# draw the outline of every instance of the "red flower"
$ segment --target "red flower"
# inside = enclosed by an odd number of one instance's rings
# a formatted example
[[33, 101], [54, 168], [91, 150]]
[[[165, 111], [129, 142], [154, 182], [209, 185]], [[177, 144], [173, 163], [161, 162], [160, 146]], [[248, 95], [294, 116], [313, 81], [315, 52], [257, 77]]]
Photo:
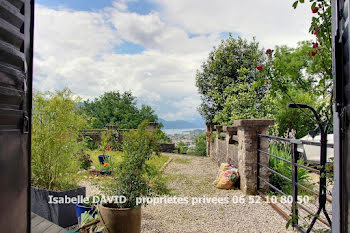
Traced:
[[314, 45], [311, 47], [316, 48], [318, 47], [318, 43], [317, 42], [312, 44]]
[[316, 54], [316, 52], [312, 51], [311, 54], [311, 56], [315, 56]]
[[312, 10], [312, 13], [317, 13], [318, 11], [318, 7], [314, 7]]
[[258, 69], [260, 71], [264, 68], [260, 65], [261, 66], [257, 66], [256, 69]]
[[273, 51], [274, 50], [268, 49], [266, 50], [266, 54], [271, 54]]

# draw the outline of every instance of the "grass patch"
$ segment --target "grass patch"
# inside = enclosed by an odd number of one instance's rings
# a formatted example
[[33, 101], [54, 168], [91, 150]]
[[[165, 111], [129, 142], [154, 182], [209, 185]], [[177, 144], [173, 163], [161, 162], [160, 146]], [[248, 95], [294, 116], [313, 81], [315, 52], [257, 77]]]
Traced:
[[[101, 186], [102, 185], [107, 183], [114, 182], [114, 176], [91, 176], [88, 171], [82, 171], [79, 175], [80, 180], [81, 179], [88, 180], [92, 183], [91, 184], [100, 188]], [[158, 156], [156, 155], [152, 155], [150, 160], [146, 162], [148, 164], [155, 168], [155, 169], [160, 170], [163, 165], [168, 161], [169, 157], [168, 155], [164, 155], [162, 154]], [[103, 155], [101, 151], [95, 150], [97, 151], [88, 151], [86, 152], [90, 155], [90, 159], [93, 161], [92, 164], [96, 169], [96, 170], [100, 170], [103, 169], [103, 165], [100, 164], [98, 158], [99, 155]], [[123, 152], [117, 151], [109, 151], [107, 154], [111, 156], [111, 164], [114, 169], [115, 167], [119, 165], [123, 158]]]
[[154, 166], [157, 170], [158, 168], [158, 170], [162, 168], [165, 163], [169, 160], [169, 156], [167, 155], [165, 155], [161, 154], [160, 156], [154, 155], [152, 155], [152, 158], [148, 161], [146, 163], [151, 166]]
[[[96, 150], [97, 151], [88, 151], [86, 152], [90, 155], [90, 159], [94, 162], [92, 162], [92, 166], [95, 166], [97, 170], [100, 166], [102, 169], [102, 167], [99, 162], [98, 157], [98, 156], [104, 154], [100, 151]], [[118, 151], [108, 151], [106, 154], [111, 156], [112, 160], [112, 163], [119, 163], [121, 160], [122, 156], [122, 152]]]
[[[269, 167], [286, 177], [292, 180], [292, 170], [290, 164], [276, 158], [270, 156], [269, 163]], [[286, 160], [291, 161], [291, 147], [282, 143], [270, 143], [269, 153], [282, 158]], [[292, 195], [292, 184], [286, 180], [275, 174], [271, 174], [270, 178], [270, 182], [276, 187], [281, 190], [287, 195]], [[308, 171], [306, 169], [298, 167], [297, 177], [298, 183], [310, 189], [313, 189], [312, 181]], [[298, 195], [310, 195], [310, 193], [300, 188]], [[304, 164], [304, 162], [301, 158], [299, 161], [298, 159], [298, 164]], [[280, 193], [273, 192], [275, 195]]]
[[[159, 169], [168, 161], [169, 157], [168, 155], [164, 155], [162, 154], [158, 156], [156, 155], [152, 155], [152, 157], [148, 162], [147, 160], [147, 164], [154, 166], [158, 169]], [[97, 150], [95, 151], [88, 151], [86, 152], [90, 155], [90, 159], [94, 162], [92, 162], [92, 166], [95, 166], [96, 169], [99, 170], [103, 168], [103, 165], [100, 164], [98, 158], [99, 155], [102, 155], [102, 152]], [[113, 166], [117, 166], [122, 160], [123, 152], [117, 151], [108, 151], [106, 154], [111, 156], [111, 162]]]

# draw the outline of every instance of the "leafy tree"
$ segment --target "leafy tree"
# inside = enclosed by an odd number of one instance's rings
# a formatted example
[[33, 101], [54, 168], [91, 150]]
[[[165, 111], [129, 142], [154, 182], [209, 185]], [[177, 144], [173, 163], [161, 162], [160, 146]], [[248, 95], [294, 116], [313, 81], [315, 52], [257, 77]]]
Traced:
[[[258, 48], [258, 43], [254, 40], [248, 43], [248, 41], [241, 38], [236, 39], [230, 34], [228, 39], [222, 40], [219, 46], [214, 48], [210, 53], [208, 58], [197, 72], [196, 77], [196, 85], [201, 96], [202, 102], [199, 108], [200, 113], [207, 122], [211, 122], [220, 123], [215, 121], [215, 116], [225, 108], [225, 104], [227, 97], [225, 91], [227, 87], [231, 87], [231, 94], [238, 94], [237, 90], [232, 90], [233, 83], [237, 84], [244, 81], [251, 85], [256, 79], [256, 66], [264, 61], [263, 51]], [[246, 69], [244, 79], [239, 79], [240, 76], [239, 71], [241, 69]], [[257, 92], [260, 99], [264, 92], [262, 86]]]
[[88, 100], [84, 102], [83, 108], [86, 112], [91, 118], [91, 126], [95, 128], [103, 128], [109, 124], [117, 124], [120, 128], [125, 129], [129, 129], [136, 128], [143, 120], [147, 120], [151, 122], [156, 122], [158, 118], [154, 111], [150, 106], [142, 105], [140, 109], [137, 106], [136, 99], [131, 92], [126, 92], [122, 93], [116, 92], [106, 92], [98, 98], [96, 98], [92, 101]]
[[311, 42], [307, 41], [300, 42], [296, 48], [292, 48], [285, 46], [276, 46], [275, 51], [267, 49], [266, 54], [266, 63], [263, 64], [258, 76], [259, 80], [254, 83], [258, 86], [265, 86], [269, 89], [268, 96], [265, 101], [270, 103], [270, 110], [270, 114], [276, 121], [277, 134], [282, 137], [286, 131], [293, 129], [297, 131], [297, 137], [301, 137], [306, 135], [308, 131], [316, 128], [316, 122], [314, 117], [309, 111], [293, 110], [288, 108], [288, 103], [305, 103], [315, 108], [317, 112], [324, 116], [324, 112], [326, 112], [329, 104], [329, 95], [325, 94], [327, 92], [320, 82], [321, 76], [323, 76], [323, 72], [317, 71], [314, 67], [318, 67], [320, 60], [315, 60], [314, 56], [310, 55], [313, 50]]
[[267, 105], [268, 102], [264, 101], [264, 95], [259, 94], [256, 89], [254, 85], [255, 82], [252, 84], [247, 81], [247, 75], [249, 75], [249, 70], [245, 68], [238, 69], [239, 76], [236, 81], [233, 82], [228, 86], [226, 88], [223, 95], [226, 101], [223, 104], [223, 108], [220, 112], [215, 115], [215, 121], [223, 125], [231, 125], [235, 119], [241, 119], [262, 118], [267, 116], [269, 108]]
[[[301, 82], [299, 87], [304, 85], [304, 90], [308, 89], [319, 97], [316, 101], [320, 103], [317, 110], [321, 118], [322, 123], [327, 126], [326, 128], [331, 131], [332, 130], [333, 116], [333, 91], [332, 62], [332, 40], [331, 5], [330, 0], [319, 1], [317, 0], [308, 0], [311, 4], [311, 10], [313, 14], [312, 21], [309, 30], [309, 32], [315, 36], [314, 42], [309, 43], [308, 52], [309, 57], [307, 65], [303, 71], [305, 72], [309, 82], [312, 85], [305, 85], [306, 82]], [[287, 89], [291, 87], [286, 76], [278, 73], [279, 68], [276, 64], [276, 59], [272, 59], [272, 54], [270, 54], [270, 58], [264, 70], [271, 74], [265, 77], [268, 79], [263, 81], [269, 81], [273, 89], [278, 89], [288, 95]], [[304, 4], [305, 1], [298, 0], [293, 3], [293, 7], [295, 8], [300, 4]], [[291, 81], [298, 81], [301, 79], [296, 78], [292, 78]], [[295, 102], [290, 95], [289, 97], [291, 102]], [[274, 57], [278, 56], [277, 52]], [[298, 82], [290, 82], [295, 84]], [[299, 110], [304, 112], [306, 110]]]

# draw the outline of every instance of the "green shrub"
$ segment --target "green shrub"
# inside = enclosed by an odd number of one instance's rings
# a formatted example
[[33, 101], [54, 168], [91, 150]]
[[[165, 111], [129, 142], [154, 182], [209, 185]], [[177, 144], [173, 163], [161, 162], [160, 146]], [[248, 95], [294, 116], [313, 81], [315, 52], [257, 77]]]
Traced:
[[116, 173], [115, 181], [107, 185], [104, 190], [107, 195], [122, 195], [127, 198], [127, 202], [123, 204], [117, 203], [111, 203], [114, 207], [123, 208], [129, 208], [136, 207], [136, 198], [139, 197], [164, 194], [167, 190], [164, 179], [162, 177], [158, 169], [147, 162], [150, 160], [153, 153], [159, 154], [160, 149], [158, 129], [151, 131], [147, 131], [148, 126], [148, 122], [144, 121], [138, 126], [137, 130], [130, 131], [123, 134], [123, 151], [122, 160], [116, 170], [115, 175]]
[[80, 168], [84, 169], [85, 170], [89, 170], [93, 161], [90, 159], [90, 155], [86, 153], [85, 153], [83, 149], [80, 150], [80, 151], [75, 154], [78, 160], [79, 162], [80, 160]]
[[89, 150], [94, 150], [98, 149], [99, 145], [98, 143], [93, 141], [93, 139], [89, 136], [84, 136], [83, 138], [84, 148], [88, 149]]
[[187, 145], [182, 141], [181, 141], [177, 144], [178, 152], [181, 154], [186, 154], [187, 152]]
[[71, 188], [76, 186], [75, 174], [79, 168], [78, 160], [73, 155], [83, 146], [78, 142], [80, 131], [86, 124], [85, 117], [80, 113], [77, 107], [80, 100], [79, 98], [73, 98], [71, 90], [65, 89], [62, 91], [56, 91], [56, 93], [38, 93], [33, 96], [33, 113], [32, 136], [32, 185], [42, 188], [57, 190], [62, 190]]
[[104, 131], [106, 132], [102, 132], [101, 135], [100, 150], [101, 150], [103, 155], [107, 154], [106, 153], [106, 151], [108, 151], [112, 149], [112, 144], [111, 146], [112, 140], [112, 132], [110, 131]]
[[[271, 157], [270, 156], [269, 163], [269, 167], [286, 177], [292, 180], [291, 164], [281, 160]], [[275, 142], [270, 144], [269, 153], [276, 156], [280, 157], [289, 161], [291, 161], [291, 150], [290, 145]], [[279, 176], [271, 172], [270, 179], [270, 183], [276, 187], [281, 190], [287, 195], [292, 195], [292, 187], [291, 183]], [[298, 183], [312, 189], [311, 179], [307, 170], [302, 168], [298, 167], [298, 174], [297, 172]], [[299, 194], [308, 194], [305, 190], [299, 189]], [[297, 164], [304, 164], [304, 160], [299, 159]], [[265, 155], [260, 155], [263, 156]]]
[[[284, 94], [279, 94], [271, 100], [271, 105], [274, 106], [273, 110], [273, 117], [275, 121], [275, 125], [273, 127], [275, 130], [274, 134], [284, 137], [284, 133], [295, 129], [296, 134], [295, 137], [299, 138], [303, 137], [308, 134], [308, 131], [314, 129], [316, 125], [314, 116], [311, 111], [303, 109], [293, 109], [288, 107], [288, 104], [292, 102], [289, 97]], [[320, 103], [315, 95], [310, 92], [305, 92], [301, 90], [295, 90], [291, 89], [288, 93], [294, 101], [296, 103], [304, 103], [314, 107], [318, 111]]]
[[195, 148], [193, 150], [189, 150], [187, 153], [187, 154], [203, 156], [206, 156], [207, 142], [206, 135], [204, 134], [195, 138], [194, 141]]

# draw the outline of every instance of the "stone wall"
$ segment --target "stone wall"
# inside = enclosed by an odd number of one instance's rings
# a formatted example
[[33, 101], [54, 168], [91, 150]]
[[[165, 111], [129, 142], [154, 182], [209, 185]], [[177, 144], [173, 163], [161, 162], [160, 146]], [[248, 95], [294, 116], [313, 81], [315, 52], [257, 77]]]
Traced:
[[[88, 136], [91, 138], [94, 143], [100, 143], [101, 141], [101, 135], [102, 133], [107, 131], [111, 131], [117, 136], [117, 140], [121, 143], [123, 142], [123, 138], [122, 135], [124, 132], [128, 132], [131, 130], [136, 130], [134, 129], [121, 129], [116, 125], [108, 125], [107, 124], [106, 129], [86, 129], [81, 131], [83, 137]], [[167, 143], [165, 144], [161, 144], [161, 152], [165, 152], [172, 153], [175, 149], [175, 144]], [[150, 122], [148, 127], [147, 130], [150, 131], [155, 129], [159, 126], [157, 122]]]
[[175, 144], [173, 143], [162, 143], [161, 146], [161, 152], [174, 153], [175, 148]]
[[212, 133], [216, 138], [212, 137], [211, 140], [207, 141], [207, 156], [211, 157], [219, 166], [222, 163], [229, 162], [237, 167], [238, 167], [238, 144], [235, 127], [225, 126], [224, 127], [216, 125], [212, 127]]
[[[236, 120], [232, 126], [214, 126], [207, 123], [207, 129], [213, 136], [207, 138], [207, 156], [211, 158], [219, 165], [225, 162], [229, 162], [238, 168], [240, 175], [240, 187], [244, 194], [257, 194], [257, 166], [258, 156], [257, 152], [258, 146], [258, 134], [263, 134], [268, 135], [268, 126], [273, 124], [273, 120], [261, 119], [252, 119], [250, 120]], [[260, 172], [261, 177], [268, 180], [269, 174], [267, 170], [261, 167]], [[262, 139], [260, 143], [260, 149], [264, 150], [268, 150], [268, 141]], [[268, 156], [260, 156], [260, 164], [268, 165]], [[266, 183], [261, 182], [260, 187], [262, 190], [267, 191], [269, 187]]]

